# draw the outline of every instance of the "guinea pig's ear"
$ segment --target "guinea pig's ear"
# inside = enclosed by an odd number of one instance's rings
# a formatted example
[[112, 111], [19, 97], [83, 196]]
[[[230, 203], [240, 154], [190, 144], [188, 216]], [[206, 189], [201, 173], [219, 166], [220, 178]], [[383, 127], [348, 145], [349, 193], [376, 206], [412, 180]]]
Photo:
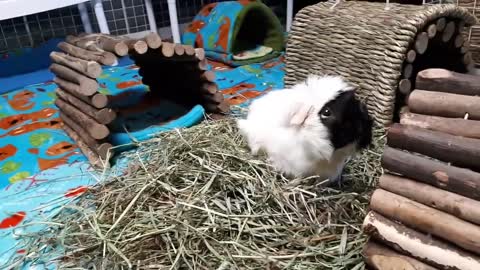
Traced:
[[360, 114], [359, 116], [361, 117], [359, 134], [358, 145], [361, 148], [365, 148], [369, 146], [372, 142], [372, 136], [373, 120], [370, 116], [368, 112], [368, 110], [364, 103], [360, 103]]
[[313, 109], [313, 106], [305, 104], [304, 104], [299, 103], [295, 104], [292, 111], [290, 120], [289, 124], [292, 126], [298, 127], [302, 126], [309, 115]]

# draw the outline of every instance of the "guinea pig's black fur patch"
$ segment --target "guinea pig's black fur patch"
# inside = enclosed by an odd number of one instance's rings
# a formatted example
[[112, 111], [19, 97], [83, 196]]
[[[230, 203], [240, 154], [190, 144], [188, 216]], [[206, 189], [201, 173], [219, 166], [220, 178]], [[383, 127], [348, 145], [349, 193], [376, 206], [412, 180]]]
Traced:
[[330, 139], [335, 149], [341, 148], [351, 143], [356, 142], [359, 149], [363, 149], [370, 145], [372, 138], [372, 128], [373, 122], [368, 113], [366, 106], [357, 99], [355, 97], [354, 91], [347, 91], [338, 95], [335, 99], [330, 101], [323, 106], [319, 113], [321, 121], [329, 130], [330, 134]]

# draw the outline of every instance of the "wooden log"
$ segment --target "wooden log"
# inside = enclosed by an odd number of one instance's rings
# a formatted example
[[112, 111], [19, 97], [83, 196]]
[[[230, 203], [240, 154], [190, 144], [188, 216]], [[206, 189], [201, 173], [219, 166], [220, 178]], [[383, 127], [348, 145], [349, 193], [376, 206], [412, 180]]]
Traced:
[[475, 74], [476, 72], [476, 64], [473, 60], [472, 58], [472, 62], [470, 64], [466, 65], [465, 70], [466, 68], [467, 73], [471, 74]]
[[464, 41], [464, 42], [460, 49], [460, 53], [463, 54], [467, 53], [469, 50], [469, 48], [470, 46], [468, 41]]
[[468, 52], [463, 55], [462, 60], [463, 64], [467, 66], [471, 64], [473, 62], [473, 58], [472, 57], [471, 52]]
[[480, 95], [480, 76], [476, 75], [467, 74], [459, 73], [451, 71], [444, 69], [438, 69], [428, 69], [418, 72], [416, 79], [416, 87], [417, 89], [434, 91], [466, 95]]
[[172, 57], [175, 53], [175, 49], [174, 51], [175, 45], [171, 43], [166, 43], [165, 41], [162, 45], [161, 51], [163, 56], [168, 57]]
[[98, 41], [98, 37], [96, 36], [91, 37], [87, 36], [84, 38], [78, 38], [74, 37], [70, 38], [67, 35], [66, 41], [71, 44], [76, 46], [90, 51], [99, 52], [103, 52], [104, 50], [99, 46]]
[[371, 240], [369, 240], [365, 245], [362, 251], [362, 254], [367, 264], [372, 267], [376, 270], [397, 270], [401, 269], [406, 270], [435, 270], [437, 269], [411, 257], [401, 254], [389, 248], [384, 245], [379, 244]]
[[226, 99], [217, 105], [213, 104], [205, 104], [206, 108], [207, 111], [210, 112], [216, 113], [220, 113], [224, 114], [229, 112], [230, 110], [230, 106]]
[[185, 54], [185, 49], [183, 45], [181, 44], [175, 44], [174, 47], [174, 51], [176, 55], [181, 56]]
[[55, 104], [60, 110], [60, 111], [64, 113], [71, 118], [76, 120], [76, 122], [84, 128], [90, 135], [92, 137], [97, 140], [100, 140], [105, 138], [109, 135], [109, 131], [107, 127], [97, 122], [92, 118], [79, 110], [75, 107], [60, 98], [56, 98]]
[[64, 123], [70, 127], [75, 133], [79, 135], [82, 140], [88, 145], [90, 149], [95, 152], [104, 160], [106, 160], [109, 154], [109, 152], [112, 147], [110, 143], [98, 141], [91, 137], [85, 129], [76, 123], [73, 119], [69, 117], [64, 113], [60, 111], [60, 117]]
[[400, 123], [403, 125], [413, 126], [426, 129], [447, 133], [453, 135], [462, 136], [464, 137], [480, 139], [480, 121], [468, 120], [456, 118], [448, 118], [410, 113], [400, 114]]
[[435, 186], [441, 189], [462, 195], [466, 197], [478, 200], [480, 199], [480, 174], [467, 169], [451, 166], [442, 162], [436, 161], [423, 157], [409, 153], [386, 146], [382, 158], [382, 164], [383, 168], [391, 172], [425, 183]]
[[446, 25], [442, 35], [442, 41], [446, 43], [447, 42], [449, 42], [455, 33], [457, 27], [454, 21], [449, 21]]
[[186, 54], [190, 56], [194, 56], [195, 54], [195, 50], [193, 46], [189, 45], [184, 45], [185, 51]]
[[208, 82], [214, 82], [215, 80], [215, 73], [212, 71], [204, 71], [201, 75], [201, 79], [204, 80]]
[[87, 158], [89, 162], [93, 167], [98, 168], [102, 168], [104, 163], [103, 163], [98, 155], [91, 149], [88, 146], [73, 129], [64, 123], [63, 126], [64, 131], [66, 132], [68, 136], [73, 139], [81, 151]]
[[406, 57], [406, 61], [409, 63], [413, 63], [415, 61], [417, 53], [416, 55], [416, 52], [413, 50], [409, 50], [407, 53]]
[[438, 32], [442, 32], [445, 28], [446, 24], [446, 20], [443, 16], [442, 18], [439, 18], [436, 22], [436, 28]]
[[414, 201], [404, 197], [382, 189], [376, 189], [372, 195], [370, 203], [370, 209], [390, 219], [398, 221], [407, 226], [428, 234], [431, 234], [439, 238], [443, 239], [472, 252], [480, 254], [480, 227], [451, 215]]
[[204, 60], [199, 61], [197, 65], [198, 69], [202, 71], [203, 71], [207, 70], [208, 66], [208, 61], [206, 59], [202, 59]]
[[95, 108], [100, 109], [104, 108], [107, 106], [108, 102], [108, 98], [106, 95], [99, 93], [97, 93], [90, 97], [90, 102], [88, 102], [88, 103], [93, 105]]
[[54, 63], [50, 67], [50, 71], [56, 75], [56, 76], [61, 78], [67, 81], [69, 81], [78, 85], [78, 90], [82, 95], [89, 96], [93, 95], [97, 91], [99, 86], [96, 81], [81, 74], [67, 67]]
[[406, 126], [399, 124], [393, 124], [388, 129], [387, 140], [387, 144], [392, 147], [419, 153], [460, 167], [464, 167], [477, 170], [480, 170], [480, 140], [451, 135], [446, 133], [413, 127]]
[[436, 24], [432, 24], [427, 27], [427, 31], [426, 32], [429, 39], [433, 39], [436, 36], [437, 32], [437, 28]]
[[407, 198], [457, 217], [464, 220], [480, 225], [480, 202], [472, 199], [425, 184], [410, 179], [383, 173], [379, 180], [379, 187], [393, 193]]
[[464, 42], [465, 41], [463, 35], [461, 34], [459, 34], [455, 37], [454, 42], [454, 47], [457, 48], [461, 48], [463, 46]]
[[421, 55], [425, 53], [428, 47], [429, 39], [428, 35], [426, 32], [422, 32], [417, 35], [415, 40], [414, 47], [416, 52]]
[[458, 20], [457, 27], [457, 31], [458, 33], [462, 33], [464, 30], [465, 26], [465, 22], [464, 20], [460, 20], [459, 22]]
[[117, 62], [117, 58], [112, 52], [104, 50], [102, 47], [103, 43], [100, 43], [100, 38], [104, 37], [101, 34], [91, 34], [81, 38], [71, 36], [67, 36], [66, 39], [67, 43], [69, 43], [75, 46], [95, 53], [101, 55], [102, 58], [107, 59], [107, 61], [113, 63], [110, 65], [115, 65]]
[[223, 94], [219, 92], [217, 92], [213, 94], [206, 93], [202, 95], [204, 100], [209, 103], [216, 104], [220, 104], [224, 99]]
[[162, 45], [162, 41], [160, 37], [157, 33], [152, 32], [148, 34], [144, 39], [147, 44], [149, 48], [154, 49], [158, 49]]
[[74, 46], [65, 42], [61, 42], [58, 44], [58, 48], [59, 48], [66, 53], [84, 60], [91, 61], [96, 61], [103, 65], [107, 65], [111, 66], [118, 62], [117, 61], [116, 57], [112, 54], [107, 54], [99, 52], [95, 52], [86, 50], [79, 47]]
[[[406, 64], [403, 68], [403, 78], [408, 79], [412, 76], [413, 72], [413, 65], [411, 64]], [[411, 89], [411, 86], [410, 87]]]
[[126, 56], [128, 53], [129, 48], [125, 42], [121, 40], [117, 40], [109, 37], [101, 36], [99, 39], [99, 45], [103, 50], [114, 53], [119, 56]]
[[134, 52], [138, 54], [144, 54], [147, 52], [148, 48], [148, 46], [146, 42], [142, 40], [128, 39], [126, 40], [125, 41], [126, 45], [127, 45], [130, 52]]
[[409, 79], [401, 79], [399, 83], [399, 90], [402, 94], [406, 95], [410, 94], [411, 90], [411, 83]]
[[65, 38], [65, 40], [66, 42], [75, 46], [77, 46], [77, 43], [82, 39], [86, 40], [84, 39], [91, 37], [90, 35], [86, 36], [78, 37], [71, 35], [67, 35]]
[[85, 102], [92, 105], [93, 106], [98, 109], [100, 109], [106, 107], [108, 100], [106, 95], [99, 93], [95, 93], [95, 94], [91, 96], [87, 96], [83, 95], [79, 85], [70, 82], [62, 79], [58, 77], [55, 77], [53, 81], [62, 89], [66, 91]]
[[195, 55], [197, 58], [197, 59], [201, 61], [201, 60], [205, 59], [205, 52], [203, 48], [195, 48]]
[[463, 118], [467, 112], [470, 120], [480, 120], [480, 97], [455, 94], [449, 93], [418, 90], [414, 90], [410, 95], [408, 101], [408, 105], [411, 112], [420, 114], [456, 118]]
[[87, 49], [95, 51], [106, 51], [115, 54], [119, 56], [124, 56], [128, 54], [128, 47], [123, 40], [106, 34], [96, 33], [94, 34], [89, 34], [82, 37], [78, 36], [78, 37], [67, 36], [66, 40], [70, 43], [77, 46]]
[[449, 244], [418, 232], [403, 225], [394, 222], [375, 212], [372, 211], [367, 214], [363, 224], [363, 231], [377, 240], [387, 245], [397, 251], [415, 258], [428, 264], [443, 270], [459, 269], [466, 270], [475, 270], [480, 269], [480, 258], [475, 255]]
[[84, 113], [91, 117], [96, 121], [101, 124], [108, 124], [112, 122], [116, 117], [116, 113], [110, 108], [97, 109], [72, 95], [58, 87], [56, 91], [57, 96], [68, 102]]
[[227, 118], [228, 116], [226, 114], [210, 113], [207, 117], [212, 120], [222, 120]]
[[70, 68], [82, 74], [94, 79], [100, 76], [102, 72], [102, 69], [99, 63], [95, 61], [88, 61], [78, 58], [70, 56], [61, 52], [56, 52], [54, 51], [50, 53], [50, 58], [53, 62]]
[[214, 94], [219, 91], [217, 84], [215, 83], [207, 82], [209, 83], [203, 83], [201, 87], [201, 91], [206, 92], [212, 94]]

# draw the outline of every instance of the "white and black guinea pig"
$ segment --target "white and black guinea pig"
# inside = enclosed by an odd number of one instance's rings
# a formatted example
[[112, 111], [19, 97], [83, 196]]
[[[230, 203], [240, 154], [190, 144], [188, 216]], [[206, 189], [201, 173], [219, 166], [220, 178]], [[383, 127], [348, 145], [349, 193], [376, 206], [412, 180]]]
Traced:
[[237, 123], [241, 134], [246, 137], [247, 143], [253, 154], [261, 152], [266, 154], [270, 163], [278, 170], [290, 176], [299, 177], [305, 177], [317, 175], [323, 179], [329, 179], [335, 181], [341, 179], [342, 172], [346, 161], [358, 151], [368, 146], [372, 139], [372, 121], [364, 104], [357, 100], [354, 93], [354, 88], [347, 84], [340, 76], [329, 76], [321, 77], [311, 75], [303, 82], [296, 85], [291, 88], [270, 92], [252, 102], [246, 119], [239, 119]]

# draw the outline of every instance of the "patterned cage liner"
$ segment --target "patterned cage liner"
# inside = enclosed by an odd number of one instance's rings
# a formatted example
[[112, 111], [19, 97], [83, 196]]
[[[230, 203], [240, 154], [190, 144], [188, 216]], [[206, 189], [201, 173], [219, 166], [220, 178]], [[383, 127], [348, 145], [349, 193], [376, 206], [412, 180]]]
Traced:
[[[480, 65], [480, 26], [475, 26], [465, 30], [464, 34], [470, 45], [470, 50], [472, 54], [472, 58], [477, 65]], [[457, 4], [459, 7], [466, 8], [474, 16], [480, 21], [480, 1], [474, 0], [457, 0]]]
[[448, 5], [428, 5], [424, 6], [391, 4], [387, 10], [385, 3], [363, 2], [341, 2], [333, 7], [332, 3], [325, 2], [306, 7], [297, 13], [293, 22], [286, 49], [286, 69], [285, 84], [287, 88], [299, 81], [304, 80], [310, 73], [323, 75], [334, 74], [343, 76], [357, 88], [357, 94], [359, 98], [366, 102], [369, 111], [377, 124], [386, 125], [392, 123], [398, 85], [402, 74], [402, 68], [407, 52], [413, 45], [417, 32], [438, 18], [445, 17], [452, 19], [464, 20], [467, 27], [476, 23], [476, 19], [465, 9], [452, 4]]

